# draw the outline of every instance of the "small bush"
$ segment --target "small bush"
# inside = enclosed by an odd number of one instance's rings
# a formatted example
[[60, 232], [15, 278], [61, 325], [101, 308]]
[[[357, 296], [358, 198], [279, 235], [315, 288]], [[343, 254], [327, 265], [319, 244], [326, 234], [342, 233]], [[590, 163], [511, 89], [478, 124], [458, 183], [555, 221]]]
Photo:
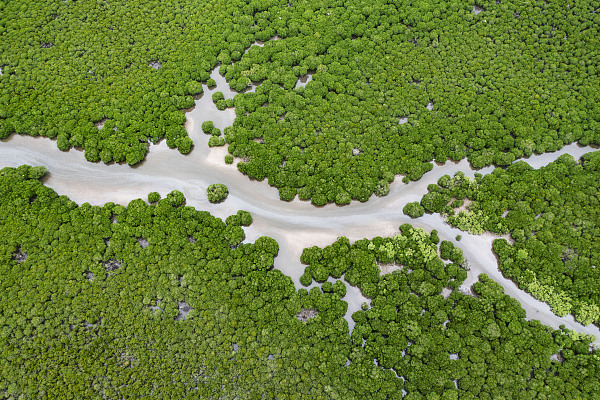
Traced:
[[253, 219], [251, 215], [248, 211], [239, 210], [237, 213], [237, 215], [240, 219], [240, 224], [243, 226], [249, 226], [253, 221]]
[[222, 92], [218, 91], [212, 94], [212, 99], [214, 103], [216, 103], [220, 100], [224, 100], [224, 95]]
[[336, 204], [341, 205], [345, 205], [350, 203], [351, 202], [351, 198], [349, 194], [347, 192], [343, 191], [336, 195]]
[[304, 286], [308, 286], [310, 285], [312, 281], [312, 277], [310, 273], [304, 273], [300, 278], [300, 283]]
[[228, 194], [228, 189], [226, 185], [222, 184], [213, 184], [208, 186], [207, 190], [207, 194], [208, 200], [212, 203], [218, 203], [223, 201], [227, 198]]
[[406, 204], [403, 209], [403, 213], [406, 215], [410, 216], [412, 218], [417, 218], [423, 216], [425, 211], [424, 207], [419, 204], [419, 202], [412, 202], [407, 204]]
[[380, 180], [377, 186], [376, 187], [374, 192], [376, 196], [381, 197], [385, 196], [389, 193], [390, 189], [390, 183], [384, 180]]
[[157, 192], [152, 192], [148, 194], [148, 202], [151, 203], [155, 203], [159, 201], [160, 199], [160, 194]]
[[214, 123], [211, 121], [204, 121], [202, 124], [202, 131], [207, 134], [212, 134], [213, 130], [214, 128], [215, 130]]
[[208, 142], [208, 146], [211, 147], [216, 147], [225, 145], [225, 141], [223, 138], [216, 136], [211, 136]]

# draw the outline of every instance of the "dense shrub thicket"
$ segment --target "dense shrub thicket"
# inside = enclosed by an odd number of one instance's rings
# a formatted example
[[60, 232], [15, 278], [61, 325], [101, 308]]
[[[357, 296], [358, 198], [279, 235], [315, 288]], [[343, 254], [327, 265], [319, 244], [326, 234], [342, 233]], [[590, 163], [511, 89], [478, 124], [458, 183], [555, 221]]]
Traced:
[[[305, 249], [301, 259], [309, 264], [305, 276], [322, 281], [332, 275], [358, 286], [372, 301], [352, 316], [357, 325], [350, 335], [344, 315], [347, 309], [344, 281], [326, 282], [320, 287], [296, 290], [290, 278], [271, 267], [279, 245], [271, 238], [261, 237], [254, 243], [244, 243], [243, 226], [253, 221], [243, 210], [223, 221], [184, 205], [185, 200], [179, 191], [162, 198], [151, 192], [151, 205], [138, 198], [126, 207], [109, 203], [103, 206], [78, 205], [39, 183], [46, 170], [24, 166], [0, 169], [0, 348], [0, 398], [70, 399], [95, 398], [163, 398], [398, 399], [406, 399], [545, 398], [592, 399], [599, 394], [600, 356], [588, 349], [590, 339], [571, 332], [554, 331], [535, 321], [526, 321], [518, 302], [504, 295], [501, 287], [484, 276], [473, 288], [480, 297], [466, 296], [455, 290], [447, 299], [441, 295], [443, 287], [456, 288], [465, 276], [462, 253], [449, 242], [439, 243], [437, 236], [404, 224], [398, 237], [361, 240], [351, 245], [346, 237], [323, 249]], [[403, 269], [380, 277], [378, 263], [402, 263]]]
[[[218, 65], [232, 88], [242, 91], [257, 83], [256, 93], [242, 93], [226, 101], [220, 92], [212, 94], [219, 108], [235, 106], [237, 119], [225, 136], [230, 153], [242, 160], [237, 167], [247, 175], [278, 187], [284, 201], [298, 196], [318, 204], [347, 204], [351, 199], [366, 200], [373, 194], [383, 195], [396, 174], [405, 174], [404, 180], [418, 179], [431, 168], [431, 161], [459, 160], [468, 157], [474, 166], [505, 165], [524, 155], [555, 150], [567, 143], [598, 144], [600, 140], [599, 44], [597, 3], [587, 0], [565, 3], [540, 0], [479, 0], [480, 14], [473, 13], [473, 2], [456, 0], [336, 0], [332, 1], [234, 0], [225, 2], [187, 1], [47, 1], [26, 2], [19, 0], [0, 3], [0, 138], [14, 132], [55, 137], [60, 148], [84, 147], [87, 160], [140, 162], [146, 154], [148, 143], [166, 137], [168, 145], [185, 153], [191, 150], [191, 142], [182, 126], [185, 117], [181, 110], [194, 104], [191, 95], [201, 93], [211, 69]], [[305, 86], [296, 85], [300, 78], [313, 77]], [[212, 138], [211, 146], [223, 145], [223, 139]], [[264, 47], [250, 45], [256, 40], [265, 41]], [[99, 131], [93, 124], [104, 123]]]
[[[404, 1], [374, 1], [294, 2], [286, 9], [261, 13], [257, 24], [271, 25], [282, 40], [269, 41], [261, 48], [253, 48], [238, 62], [220, 68], [232, 87], [242, 90], [249, 81], [262, 84], [253, 92], [234, 98], [238, 117], [226, 138], [234, 155], [250, 159], [238, 165], [241, 171], [257, 179], [268, 178], [269, 183], [280, 188], [286, 198], [297, 191], [299, 197], [320, 204], [334, 201], [342, 205], [347, 197], [364, 201], [383, 183], [389, 183], [396, 174], [404, 174], [406, 179], [418, 179], [431, 168], [430, 161], [460, 160], [467, 157], [476, 168], [493, 164], [506, 165], [525, 155], [555, 150], [574, 140], [584, 144], [599, 143], [600, 114], [598, 84], [598, 37], [599, 15], [592, 1], [559, 2], [509, 0], [476, 2], [484, 11], [474, 14], [472, 1]], [[298, 77], [313, 76], [305, 87], [295, 87]]]
[[[521, 288], [528, 291], [538, 298], [549, 303], [555, 313], [561, 316], [571, 313], [583, 324], [600, 324], [600, 218], [600, 152], [586, 153], [578, 163], [569, 155], [564, 155], [549, 165], [536, 170], [523, 161], [516, 163], [505, 169], [497, 168], [490, 174], [472, 180], [458, 172], [453, 178], [447, 175], [440, 178], [437, 185], [430, 185], [430, 192], [423, 197], [422, 204], [429, 212], [440, 212], [447, 215], [447, 222], [463, 230], [478, 234], [487, 231], [502, 234], [510, 233], [513, 244], [502, 238], [494, 241], [494, 250], [499, 258], [499, 265], [504, 275], [516, 281]], [[466, 209], [457, 213], [453, 210], [466, 205]]]
[[141, 1], [113, 0], [98, 2], [94, 0], [64, 1], [41, 0], [34, 2], [0, 1], [0, 138], [4, 138], [12, 132], [56, 138], [59, 149], [84, 148], [86, 159], [91, 161], [139, 163], [145, 156], [149, 143], [165, 138], [169, 147], [178, 147], [183, 154], [191, 150], [191, 141], [183, 126], [185, 115], [182, 110], [195, 104], [192, 96], [203, 93], [202, 83], [206, 83], [222, 52], [242, 51], [253, 42], [260, 29], [253, 27], [253, 13], [273, 6], [276, 2], [260, 0], [249, 5], [244, 1], [215, 2], [211, 1]]
[[[244, 243], [243, 226], [253, 222], [249, 213], [242, 211], [224, 221], [185, 205], [182, 194], [174, 191], [161, 200], [153, 193], [151, 205], [138, 198], [126, 207], [109, 203], [101, 207], [76, 204], [36, 181], [46, 170], [24, 166], [16, 169], [7, 168], [0, 170], [0, 306], [0, 398], [71, 399], [94, 398], [216, 398], [289, 398], [308, 397], [323, 398], [328, 391], [350, 394], [344, 398], [364, 398], [356, 393], [369, 379], [352, 371], [362, 368], [374, 369], [372, 360], [355, 361], [353, 368], [344, 368], [351, 346], [347, 323], [343, 318], [347, 305], [332, 294], [323, 293], [318, 289], [296, 291], [290, 278], [271, 268], [279, 245], [271, 238], [261, 237], [254, 243]], [[303, 310], [319, 309], [317, 317], [303, 323], [295, 316]], [[382, 383], [374, 382], [369, 390], [377, 391]], [[350, 380], [356, 381], [350, 388], [343, 387]]]

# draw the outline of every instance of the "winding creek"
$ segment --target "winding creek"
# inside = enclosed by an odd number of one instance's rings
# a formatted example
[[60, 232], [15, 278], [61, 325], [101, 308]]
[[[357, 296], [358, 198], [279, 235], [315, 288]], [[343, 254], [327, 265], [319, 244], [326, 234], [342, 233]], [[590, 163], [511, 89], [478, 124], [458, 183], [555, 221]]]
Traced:
[[[201, 122], [211, 119], [220, 130], [232, 123], [236, 113], [231, 108], [220, 112], [211, 101], [211, 93], [220, 89], [228, 99], [236, 94], [227, 87], [223, 78], [215, 70], [211, 77], [217, 81], [217, 87], [206, 91], [196, 102], [196, 106], [188, 112], [186, 127], [196, 147], [187, 155], [181, 155], [175, 150], [168, 149], [164, 142], [152, 146], [144, 162], [132, 168], [127, 165], [92, 163], [86, 161], [81, 151], [62, 152], [56, 147], [56, 143], [46, 138], [13, 135], [0, 143], [0, 168], [25, 164], [46, 166], [49, 172], [44, 183], [59, 193], [66, 195], [79, 204], [86, 202], [96, 205], [112, 202], [125, 205], [130, 201], [157, 190], [163, 197], [172, 190], [184, 192], [188, 204], [200, 210], [206, 210], [223, 219], [239, 210], [246, 210], [252, 214], [254, 221], [250, 227], [245, 228], [247, 242], [252, 242], [262, 235], [273, 237], [279, 243], [280, 249], [274, 266], [291, 277], [297, 288], [301, 287], [299, 279], [305, 269], [299, 260], [303, 247], [328, 245], [341, 236], [346, 236], [352, 241], [364, 238], [396, 235], [401, 224], [408, 223], [429, 231], [436, 229], [441, 240], [455, 241], [455, 236], [460, 233], [463, 239], [457, 245], [462, 249], [471, 267], [466, 280], [461, 290], [467, 291], [476, 280], [479, 273], [485, 273], [504, 287], [506, 293], [519, 301], [527, 313], [527, 319], [536, 319], [554, 328], [563, 325], [578, 332], [596, 335], [596, 345], [600, 345], [600, 330], [594, 325], [582, 326], [569, 315], [563, 318], [554, 315], [548, 305], [534, 299], [500, 274], [492, 249], [492, 242], [496, 237], [489, 234], [475, 236], [447, 226], [439, 215], [428, 215], [412, 220], [401, 212], [406, 202], [417, 201], [427, 192], [427, 185], [435, 182], [444, 174], [452, 175], [460, 169], [473, 178], [475, 172], [466, 161], [437, 165], [419, 181], [404, 185], [399, 178], [392, 184], [389, 195], [381, 198], [373, 196], [367, 203], [353, 202], [346, 206], [331, 205], [316, 207], [305, 201], [282, 202], [276, 189], [266, 183], [251, 180], [237, 171], [236, 166], [223, 163], [226, 148], [207, 148], [208, 136], [202, 133]], [[525, 161], [536, 168], [547, 164], [566, 152], [577, 158], [593, 149], [570, 145], [557, 152], [532, 157]], [[226, 201], [220, 204], [210, 204], [206, 197], [206, 187], [213, 183], [225, 183], [231, 191]], [[348, 292], [344, 299], [349, 303], [347, 318], [352, 329], [354, 323], [349, 316], [367, 302], [358, 289], [348, 285]], [[492, 168], [476, 171], [483, 174], [490, 172]]]

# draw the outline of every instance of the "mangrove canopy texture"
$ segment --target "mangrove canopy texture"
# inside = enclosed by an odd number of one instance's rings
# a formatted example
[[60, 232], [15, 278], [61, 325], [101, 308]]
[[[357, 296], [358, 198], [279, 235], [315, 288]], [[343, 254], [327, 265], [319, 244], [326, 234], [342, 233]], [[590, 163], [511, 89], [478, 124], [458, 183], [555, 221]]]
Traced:
[[[569, 155], [563, 155], [545, 167], [534, 169], [525, 162], [520, 161], [505, 169], [497, 168], [490, 174], [470, 179], [460, 171], [453, 177], [446, 175], [440, 178], [437, 185], [429, 185], [430, 192], [423, 197], [421, 203], [428, 212], [439, 212], [446, 216], [448, 224], [476, 234], [488, 231], [500, 234], [510, 234], [510, 240], [498, 239], [494, 241], [493, 248], [498, 257], [500, 270], [522, 288], [537, 298], [548, 303], [557, 315], [564, 316], [570, 313], [584, 325], [592, 323], [600, 326], [600, 199], [600, 151], [584, 154], [578, 162]], [[466, 210], [456, 213], [455, 209], [462, 206], [467, 202]]]
[[[462, 251], [434, 235], [404, 224], [396, 237], [365, 239], [352, 244], [344, 236], [328, 247], [304, 249], [301, 260], [307, 264], [304, 281], [324, 282], [308, 290], [296, 290], [291, 279], [272, 267], [279, 248], [276, 241], [266, 236], [245, 244], [243, 226], [253, 221], [243, 210], [223, 221], [186, 205], [180, 192], [173, 192], [161, 200], [151, 193], [152, 205], [138, 198], [127, 205], [80, 206], [39, 183], [45, 168], [23, 166], [0, 170], [0, 336], [0, 397], [10, 399], [166, 398], [321, 399], [528, 399], [532, 398], [595, 399], [599, 392], [600, 356], [589, 348], [590, 338], [565, 330], [554, 330], [529, 320], [517, 301], [503, 294], [503, 288], [483, 274], [473, 288], [478, 297], [467, 296], [457, 290], [466, 276]], [[343, 300], [347, 284], [356, 285], [370, 300], [352, 316], [356, 324], [351, 334], [345, 316], [348, 304]], [[398, 270], [382, 276], [380, 269], [383, 264], [396, 264]]]
[[[192, 96], [203, 92], [204, 84], [211, 86], [210, 71], [219, 66], [230, 87], [241, 92], [227, 101], [219, 91], [212, 95], [219, 109], [234, 106], [237, 118], [224, 138], [242, 173], [278, 187], [284, 201], [298, 196], [319, 205], [331, 202], [346, 204], [352, 199], [366, 201], [372, 194], [385, 195], [396, 174], [403, 174], [405, 181], [416, 180], [432, 168], [431, 161], [468, 159], [477, 168], [493, 164], [505, 166], [521, 157], [559, 149], [566, 143], [600, 144], [599, 14], [596, 1], [480, 0], [474, 13], [473, 2], [456, 0], [330, 0], [266, 0], [194, 1], [124, 0], [34, 1], [0, 1], [0, 138], [15, 133], [55, 138], [59, 149], [83, 148], [88, 161], [139, 163], [145, 156], [150, 144], [161, 140], [187, 154], [193, 147], [184, 126], [184, 110], [195, 104]], [[211, 146], [222, 145], [224, 141], [212, 138]]]

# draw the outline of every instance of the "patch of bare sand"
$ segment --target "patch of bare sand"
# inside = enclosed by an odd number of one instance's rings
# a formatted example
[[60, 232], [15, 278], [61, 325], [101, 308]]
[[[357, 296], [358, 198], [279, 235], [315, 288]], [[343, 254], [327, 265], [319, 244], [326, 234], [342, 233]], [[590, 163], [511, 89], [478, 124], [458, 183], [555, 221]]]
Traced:
[[[470, 211], [469, 208], [469, 207], [472, 202], [472, 200], [466, 198], [462, 201], [464, 202], [462, 206], [459, 207], [454, 209], [455, 213], [458, 214], [462, 211], [466, 212]], [[452, 198], [451, 202], [450, 204], [456, 200], [458, 200], [456, 198]]]
[[189, 116], [188, 115], [184, 124], [184, 127], [188, 133], [191, 133], [194, 129], [195, 124], [193, 118]]
[[403, 269], [403, 265], [399, 265], [395, 263], [389, 263], [385, 264], [381, 263], [378, 263], [378, 264], [380, 271], [380, 275], [384, 275], [389, 274], [395, 271]]

